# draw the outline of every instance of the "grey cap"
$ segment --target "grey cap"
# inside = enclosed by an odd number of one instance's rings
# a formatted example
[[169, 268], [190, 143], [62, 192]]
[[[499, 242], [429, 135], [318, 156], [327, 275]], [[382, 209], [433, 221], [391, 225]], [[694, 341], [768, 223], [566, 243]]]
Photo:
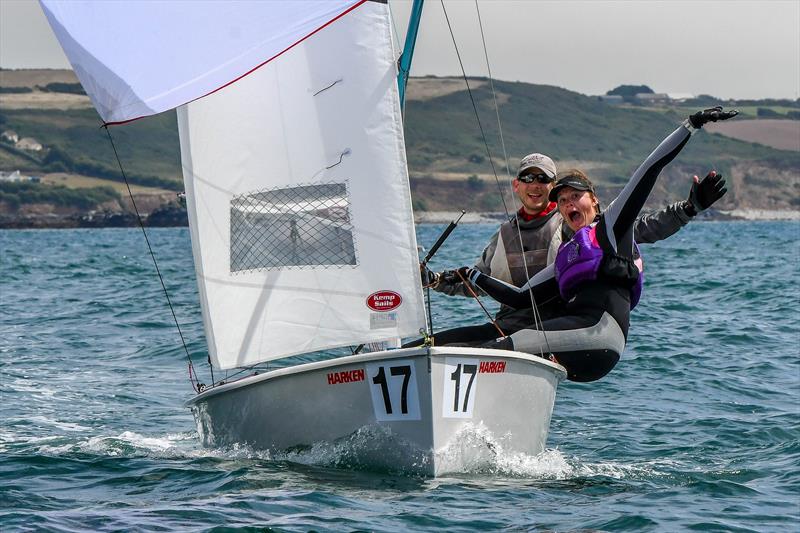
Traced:
[[551, 158], [545, 155], [538, 153], [532, 153], [521, 159], [517, 173], [517, 177], [523, 174], [523, 172], [531, 168], [538, 168], [551, 178], [555, 179], [557, 172], [555, 164]]

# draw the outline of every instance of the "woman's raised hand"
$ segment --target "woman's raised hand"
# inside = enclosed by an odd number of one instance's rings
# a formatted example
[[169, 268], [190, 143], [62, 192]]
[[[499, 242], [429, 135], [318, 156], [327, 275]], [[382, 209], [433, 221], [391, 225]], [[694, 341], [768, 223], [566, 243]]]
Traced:
[[701, 181], [696, 174], [693, 178], [693, 182], [688, 201], [694, 209], [696, 214], [708, 208], [721, 198], [727, 192], [726, 183], [724, 177], [715, 171], [711, 171]]
[[689, 116], [689, 120], [693, 127], [698, 129], [708, 122], [715, 122], [729, 119], [738, 115], [738, 110], [724, 111], [722, 106], [717, 106], [715, 107], [700, 111]]

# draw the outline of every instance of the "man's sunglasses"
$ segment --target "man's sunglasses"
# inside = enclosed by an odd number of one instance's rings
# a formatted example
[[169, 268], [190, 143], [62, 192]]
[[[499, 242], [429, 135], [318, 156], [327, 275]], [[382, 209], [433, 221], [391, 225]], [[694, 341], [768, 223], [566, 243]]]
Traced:
[[543, 184], [551, 183], [555, 180], [542, 172], [537, 174], [526, 174], [522, 175], [517, 178], [520, 182], [528, 184], [530, 183], [537, 182]]

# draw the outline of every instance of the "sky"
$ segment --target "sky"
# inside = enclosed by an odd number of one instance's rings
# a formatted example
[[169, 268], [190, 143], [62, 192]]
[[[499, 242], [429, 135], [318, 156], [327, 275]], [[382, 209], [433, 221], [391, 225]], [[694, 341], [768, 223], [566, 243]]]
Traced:
[[[648, 0], [626, 1], [590, 0], [482, 0], [478, 2], [493, 78], [551, 85], [590, 95], [601, 94], [621, 84], [647, 85], [657, 92], [677, 94], [709, 94], [723, 98], [800, 98], [800, 0], [724, 0], [668, 1]], [[36, 0], [0, 0], [0, 68], [69, 68], [69, 64], [59, 46]], [[412, 67], [412, 76], [435, 75], [460, 75], [460, 69], [440, 0], [426, 0]], [[448, 0], [444, 2], [468, 76], [488, 76], [475, 0]], [[411, 0], [389, 0], [397, 30], [404, 38]]]

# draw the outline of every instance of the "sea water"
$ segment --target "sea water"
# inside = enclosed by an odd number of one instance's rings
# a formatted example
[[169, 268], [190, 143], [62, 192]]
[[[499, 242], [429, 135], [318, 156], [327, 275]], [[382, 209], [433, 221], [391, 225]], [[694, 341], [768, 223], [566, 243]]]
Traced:
[[[665, 242], [643, 247], [647, 278], [642, 302], [633, 313], [629, 343], [620, 364], [603, 380], [588, 384], [565, 382], [559, 388], [546, 451], [537, 456], [487, 452], [468, 473], [433, 480], [371, 469], [359, 461], [372, 435], [357, 434], [338, 443], [318, 443], [307, 450], [272, 454], [243, 448], [205, 449], [200, 446], [191, 414], [181, 404], [192, 395], [184, 352], [139, 229], [1, 231], [0, 240], [0, 531], [97, 531], [325, 531], [593, 530], [614, 531], [798, 531], [800, 518], [800, 224], [777, 222], [695, 222]], [[149, 229], [149, 234], [188, 347], [202, 379], [209, 382], [204, 340], [187, 229]], [[495, 228], [488, 225], [460, 226], [434, 259], [434, 269], [473, 264]], [[432, 304], [435, 329], [486, 321], [475, 300], [434, 295]], [[494, 439], [477, 426], [464, 434], [463, 445], [480, 448]], [[419, 243], [430, 246], [442, 227], [420, 226]]]

